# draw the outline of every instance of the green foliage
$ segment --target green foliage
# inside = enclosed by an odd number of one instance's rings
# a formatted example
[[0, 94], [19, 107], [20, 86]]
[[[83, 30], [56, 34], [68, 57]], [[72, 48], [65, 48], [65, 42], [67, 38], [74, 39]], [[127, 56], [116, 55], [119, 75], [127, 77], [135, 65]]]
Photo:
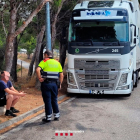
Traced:
[[22, 68], [20, 68], [16, 70], [17, 73], [22, 70], [20, 69]]
[[35, 50], [36, 44], [36, 38], [34, 37], [30, 34], [26, 33], [22, 38], [19, 45], [19, 49], [21, 49], [22, 48], [27, 50], [27, 54], [29, 55], [29, 54], [33, 53], [34, 48]]
[[34, 48], [35, 50], [36, 43], [36, 39], [35, 38], [31, 36], [30, 41], [29, 39], [26, 43], [27, 47], [27, 54], [31, 54], [33, 51]]
[[55, 7], [59, 7], [61, 4], [62, 0], [54, 0], [54, 5]]
[[1, 49], [4, 45], [4, 42], [2, 37], [0, 35], [0, 47]]
[[59, 41], [56, 39], [54, 48], [57, 49], [59, 49]]
[[[6, 43], [6, 35], [4, 31], [3, 24], [4, 24], [5, 27], [6, 33], [8, 33], [8, 27], [9, 27], [9, 14], [7, 10], [5, 10], [5, 12], [3, 12], [3, 22], [2, 22], [2, 17], [1, 17], [2, 15], [1, 15], [2, 13], [0, 13], [0, 16], [1, 18], [0, 18], [0, 48], [5, 46]], [[2, 23], [4, 23], [2, 24]]]

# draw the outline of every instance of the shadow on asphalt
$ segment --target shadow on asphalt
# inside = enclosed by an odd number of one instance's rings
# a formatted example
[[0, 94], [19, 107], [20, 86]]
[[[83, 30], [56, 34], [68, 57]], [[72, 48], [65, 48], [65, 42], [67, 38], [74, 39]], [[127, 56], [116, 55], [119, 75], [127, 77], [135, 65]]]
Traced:
[[[23, 126], [26, 127], [31, 127], [44, 125], [47, 123], [44, 123], [40, 120], [37, 121], [29, 123], [27, 123]], [[48, 122], [48, 124], [49, 124], [49, 123]]]
[[[52, 125], [52, 122], [57, 122], [53, 120], [51, 120], [51, 122], [46, 123], [42, 122], [42, 120], [44, 117], [43, 118], [33, 121], [35, 122], [30, 122], [25, 124], [24, 127], [32, 127], [39, 126]], [[39, 116], [38, 114], [36, 117]]]

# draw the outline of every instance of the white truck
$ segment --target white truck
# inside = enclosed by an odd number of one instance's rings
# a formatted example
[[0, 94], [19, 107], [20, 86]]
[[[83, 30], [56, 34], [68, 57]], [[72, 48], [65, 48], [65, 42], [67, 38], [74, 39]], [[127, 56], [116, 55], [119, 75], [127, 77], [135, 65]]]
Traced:
[[139, 42], [140, 38], [139, 34], [140, 22], [140, 12], [138, 0], [131, 0], [133, 1], [126, 0], [104, 1], [95, 1], [91, 0], [89, 1], [84, 1], [76, 5], [72, 13], [69, 28], [69, 35], [68, 42], [69, 40], [68, 51], [68, 63], [67, 78], [68, 86], [67, 91], [68, 93], [103, 94], [123, 94], [130, 95], [134, 87], [137, 87], [139, 75], [140, 67], [140, 44]]

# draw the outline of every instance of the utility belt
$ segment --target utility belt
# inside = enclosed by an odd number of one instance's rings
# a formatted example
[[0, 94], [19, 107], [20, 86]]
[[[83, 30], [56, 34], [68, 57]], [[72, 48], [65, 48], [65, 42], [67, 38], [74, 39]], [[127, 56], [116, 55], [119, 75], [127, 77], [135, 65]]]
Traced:
[[57, 80], [51, 79], [45, 79], [44, 82], [47, 83], [56, 83], [57, 87], [60, 88], [60, 82], [57, 78]]
[[43, 81], [46, 83], [56, 83], [57, 87], [60, 88], [59, 74], [58, 72], [45, 72], [43, 71], [41, 72], [42, 78], [46, 79]]

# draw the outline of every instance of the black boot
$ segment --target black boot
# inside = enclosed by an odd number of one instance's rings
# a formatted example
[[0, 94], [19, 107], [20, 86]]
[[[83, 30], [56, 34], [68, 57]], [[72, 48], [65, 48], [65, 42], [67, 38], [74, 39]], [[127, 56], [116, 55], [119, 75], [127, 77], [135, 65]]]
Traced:
[[55, 117], [54, 120], [55, 121], [59, 121], [59, 117]]
[[14, 114], [13, 113], [11, 110], [6, 110], [5, 115], [6, 116], [11, 116], [16, 117], [18, 115]]
[[43, 119], [42, 120], [43, 123], [48, 123], [52, 121], [50, 120], [48, 120], [45, 118]]
[[11, 113], [19, 113], [20, 111], [16, 109], [13, 107], [12, 107], [9, 109], [13, 112]]

